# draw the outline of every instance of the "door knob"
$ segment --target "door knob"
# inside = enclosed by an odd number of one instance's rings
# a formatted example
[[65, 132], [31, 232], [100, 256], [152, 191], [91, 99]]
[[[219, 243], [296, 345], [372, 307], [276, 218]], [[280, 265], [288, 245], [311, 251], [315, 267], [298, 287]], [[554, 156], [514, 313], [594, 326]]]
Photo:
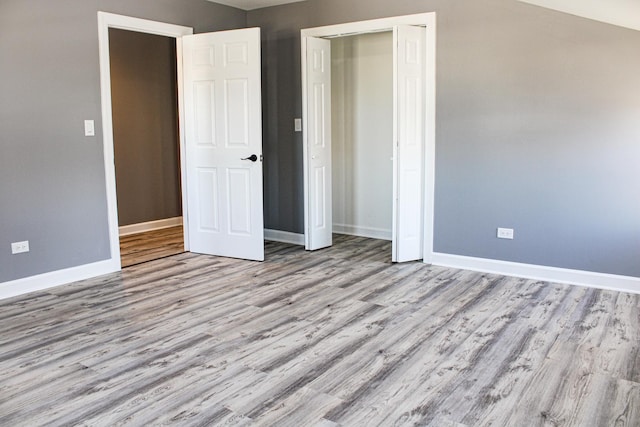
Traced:
[[242, 158], [241, 160], [250, 160], [252, 162], [256, 162], [258, 158], [255, 154], [252, 154], [252, 155], [246, 158]]

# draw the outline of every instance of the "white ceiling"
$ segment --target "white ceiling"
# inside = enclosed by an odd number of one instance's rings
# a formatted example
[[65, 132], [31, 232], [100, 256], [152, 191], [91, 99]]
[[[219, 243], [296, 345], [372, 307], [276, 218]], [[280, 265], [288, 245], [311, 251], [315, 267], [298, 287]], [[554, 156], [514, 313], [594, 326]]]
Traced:
[[245, 10], [250, 10], [283, 4], [299, 2], [305, 0], [208, 0], [213, 2], [230, 6]]
[[571, 14], [611, 24], [638, 30], [640, 30], [640, 0], [519, 0], [521, 1]]

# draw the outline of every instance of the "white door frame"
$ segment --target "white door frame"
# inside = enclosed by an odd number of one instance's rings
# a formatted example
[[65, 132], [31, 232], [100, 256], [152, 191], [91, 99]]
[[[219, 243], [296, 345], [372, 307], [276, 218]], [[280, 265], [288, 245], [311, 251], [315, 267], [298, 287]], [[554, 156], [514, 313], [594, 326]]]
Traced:
[[104, 160], [110, 246], [110, 263], [112, 271], [117, 271], [121, 270], [115, 170], [112, 109], [110, 61], [108, 28], [114, 28], [176, 38], [176, 53], [178, 104], [178, 117], [181, 175], [184, 242], [185, 251], [189, 251], [187, 216], [185, 211], [187, 207], [186, 200], [185, 176], [186, 170], [185, 161], [183, 100], [182, 75], [182, 49], [181, 36], [193, 34], [193, 28], [103, 12], [98, 12], [98, 27], [101, 97], [103, 137]]
[[[435, 105], [436, 83], [435, 79], [436, 39], [436, 12], [426, 13], [394, 17], [319, 27], [301, 30], [301, 38], [310, 37], [328, 38], [384, 31], [391, 31], [394, 26], [405, 25], [424, 26], [426, 30], [425, 116], [424, 177], [424, 220], [423, 243], [423, 261], [431, 264], [433, 257], [434, 214], [435, 164]], [[309, 157], [307, 144], [308, 98], [306, 83], [307, 56], [306, 43], [301, 42], [302, 52], [302, 87], [303, 129], [304, 197], [305, 237], [308, 233], [309, 216], [308, 201], [308, 167]]]

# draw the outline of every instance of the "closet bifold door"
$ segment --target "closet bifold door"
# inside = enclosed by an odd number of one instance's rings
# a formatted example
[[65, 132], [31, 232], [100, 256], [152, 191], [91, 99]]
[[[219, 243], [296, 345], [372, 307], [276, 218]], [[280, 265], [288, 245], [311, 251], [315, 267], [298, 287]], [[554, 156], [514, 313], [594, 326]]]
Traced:
[[415, 26], [397, 26], [393, 28], [394, 48], [394, 164], [393, 171], [394, 179], [392, 255], [392, 262], [402, 262], [422, 259], [423, 242], [423, 229], [424, 135], [425, 99], [424, 84], [425, 62], [425, 28]]
[[306, 124], [303, 130], [306, 134], [305, 179], [307, 187], [305, 206], [305, 217], [307, 222], [305, 249], [310, 250], [321, 249], [332, 245], [332, 194], [331, 145], [331, 44], [329, 40], [312, 37], [305, 37], [306, 49], [306, 81], [307, 105]]

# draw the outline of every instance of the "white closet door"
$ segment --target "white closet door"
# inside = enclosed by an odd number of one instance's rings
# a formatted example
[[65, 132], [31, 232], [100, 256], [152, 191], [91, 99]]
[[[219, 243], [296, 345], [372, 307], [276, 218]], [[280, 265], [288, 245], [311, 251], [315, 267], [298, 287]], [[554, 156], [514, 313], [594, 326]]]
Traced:
[[421, 27], [407, 26], [396, 26], [393, 31], [394, 37], [394, 131], [395, 135], [394, 154], [394, 184], [392, 261], [398, 262], [422, 259], [423, 213], [423, 183], [424, 179], [423, 164], [424, 130], [424, 93], [425, 29]]
[[260, 28], [247, 29], [183, 36], [183, 49], [186, 163], [186, 185], [188, 209], [188, 232], [191, 252], [256, 260], [264, 260], [261, 101]]
[[307, 229], [305, 235], [305, 247], [308, 251], [327, 247], [332, 245], [332, 215], [331, 138], [331, 45], [329, 40], [311, 37], [305, 37], [307, 57], [306, 56], [305, 84], [307, 99], [307, 106], [305, 130], [306, 134], [306, 163], [305, 178], [306, 182], [305, 219]]

